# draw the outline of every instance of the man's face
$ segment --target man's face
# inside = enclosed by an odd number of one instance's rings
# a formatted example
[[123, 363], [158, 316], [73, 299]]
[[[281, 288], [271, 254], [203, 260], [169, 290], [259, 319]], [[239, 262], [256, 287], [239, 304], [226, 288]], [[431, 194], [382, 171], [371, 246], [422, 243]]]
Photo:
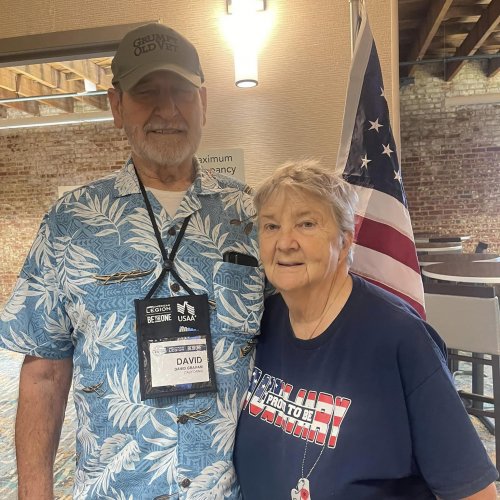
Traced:
[[163, 167], [191, 166], [193, 157], [200, 143], [202, 131], [206, 118], [206, 89], [196, 87], [176, 74], [166, 71], [156, 71], [143, 78], [129, 91], [121, 93], [113, 89], [108, 92], [115, 123], [118, 128], [123, 128], [131, 145], [134, 160]]

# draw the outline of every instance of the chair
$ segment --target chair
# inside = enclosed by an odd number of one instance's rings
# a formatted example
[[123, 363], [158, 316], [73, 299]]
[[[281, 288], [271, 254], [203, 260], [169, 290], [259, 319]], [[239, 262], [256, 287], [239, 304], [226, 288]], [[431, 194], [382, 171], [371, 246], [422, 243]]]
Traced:
[[479, 241], [474, 251], [474, 253], [486, 253], [487, 247], [488, 249], [488, 244], [484, 242], [480, 241]]
[[[469, 414], [477, 416], [495, 437], [496, 466], [500, 473], [500, 314], [499, 303], [494, 287], [437, 283], [424, 283], [427, 322], [436, 329], [447, 345], [449, 361], [457, 360], [472, 362], [472, 392], [459, 391], [460, 397], [473, 403], [466, 407]], [[492, 365], [493, 397], [484, 396], [484, 365]], [[493, 409], [483, 410], [483, 403], [493, 404]], [[495, 422], [494, 428], [485, 417], [493, 418]], [[492, 359], [483, 357], [488, 354]]]

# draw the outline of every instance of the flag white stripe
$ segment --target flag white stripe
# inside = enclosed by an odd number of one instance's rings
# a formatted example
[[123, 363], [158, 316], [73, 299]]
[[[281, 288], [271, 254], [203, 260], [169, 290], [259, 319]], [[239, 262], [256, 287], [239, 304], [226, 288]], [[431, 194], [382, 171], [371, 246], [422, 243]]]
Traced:
[[378, 251], [354, 244], [354, 259], [351, 270], [355, 273], [383, 284], [406, 295], [416, 301], [422, 303], [423, 291], [421, 275], [406, 265]]
[[359, 197], [359, 201], [355, 213], [361, 216], [387, 225], [395, 229], [413, 241], [413, 234], [409, 212], [403, 204], [395, 198], [380, 191], [369, 188], [353, 185]]

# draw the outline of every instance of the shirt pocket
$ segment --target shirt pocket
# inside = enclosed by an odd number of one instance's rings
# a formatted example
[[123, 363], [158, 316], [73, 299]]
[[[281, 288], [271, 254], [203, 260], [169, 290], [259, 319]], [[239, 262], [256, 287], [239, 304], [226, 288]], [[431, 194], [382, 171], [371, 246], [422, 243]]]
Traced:
[[259, 331], [263, 309], [264, 287], [264, 273], [261, 267], [246, 266], [225, 262], [217, 262], [214, 267], [214, 296], [216, 304], [216, 328], [213, 334], [231, 332], [249, 335], [256, 335]]

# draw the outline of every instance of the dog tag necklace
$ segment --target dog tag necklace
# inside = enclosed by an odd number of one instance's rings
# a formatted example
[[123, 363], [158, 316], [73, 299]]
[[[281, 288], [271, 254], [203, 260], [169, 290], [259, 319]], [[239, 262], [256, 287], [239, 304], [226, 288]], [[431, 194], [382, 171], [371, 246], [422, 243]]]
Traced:
[[307, 454], [308, 440], [306, 440], [305, 448], [301, 466], [301, 476], [297, 483], [297, 486], [291, 490], [291, 500], [311, 500], [311, 496], [309, 482], [309, 478], [314, 469], [318, 463], [325, 449], [326, 444], [326, 440], [316, 460], [307, 474], [308, 475], [304, 475], [304, 469], [305, 461]]

